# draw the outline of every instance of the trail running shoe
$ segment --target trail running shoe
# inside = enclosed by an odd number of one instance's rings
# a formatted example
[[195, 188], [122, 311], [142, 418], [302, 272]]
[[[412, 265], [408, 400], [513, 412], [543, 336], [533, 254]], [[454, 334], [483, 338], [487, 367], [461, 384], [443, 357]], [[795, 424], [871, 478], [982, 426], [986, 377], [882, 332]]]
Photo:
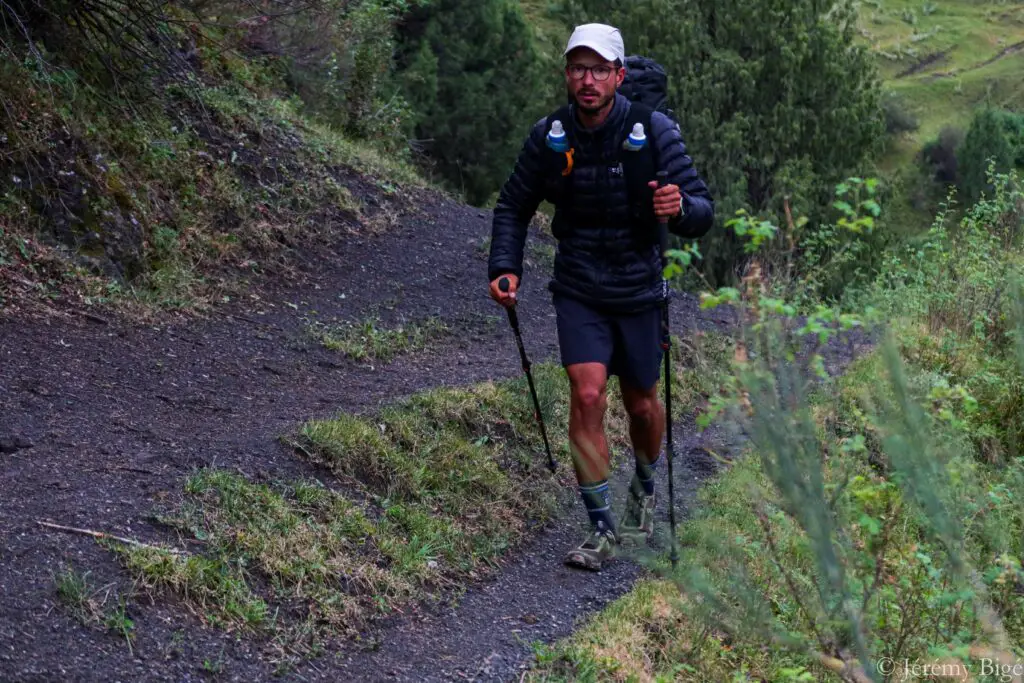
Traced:
[[569, 551], [565, 559], [567, 565], [578, 567], [594, 571], [599, 571], [605, 563], [614, 557], [614, 547], [616, 543], [616, 536], [612, 531], [605, 529], [603, 524], [599, 523], [599, 527], [579, 546]]
[[619, 527], [620, 540], [629, 542], [631, 544], [645, 544], [653, 534], [654, 528], [654, 515], [656, 504], [655, 495], [647, 495], [632, 486], [627, 496], [627, 503], [625, 513]]

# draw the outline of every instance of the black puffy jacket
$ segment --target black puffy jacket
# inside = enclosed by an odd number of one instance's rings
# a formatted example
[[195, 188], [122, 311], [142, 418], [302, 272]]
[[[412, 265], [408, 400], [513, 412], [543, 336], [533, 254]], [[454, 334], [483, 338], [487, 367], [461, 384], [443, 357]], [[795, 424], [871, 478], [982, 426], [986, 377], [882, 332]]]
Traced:
[[[570, 191], [565, 202], [557, 204], [551, 230], [558, 241], [554, 277], [548, 287], [554, 291], [612, 311], [642, 310], [660, 303], [663, 292], [657, 233], [650, 225], [638, 225], [631, 217], [626, 180], [617, 166], [623, 126], [632, 103], [617, 93], [613, 108], [605, 122], [595, 129], [585, 130], [572, 116], [576, 143]], [[547, 118], [535, 124], [499, 197], [494, 212], [488, 273], [489, 281], [509, 272], [522, 278], [523, 253], [528, 224], [546, 194], [546, 183], [551, 175], [550, 150], [546, 149]], [[667, 182], [679, 186], [683, 197], [685, 217], [672, 219], [668, 225], [672, 233], [688, 238], [702, 237], [713, 225], [714, 207], [710, 192], [695, 169], [675, 122], [657, 111], [652, 116], [648, 136], [662, 169], [668, 172]]]

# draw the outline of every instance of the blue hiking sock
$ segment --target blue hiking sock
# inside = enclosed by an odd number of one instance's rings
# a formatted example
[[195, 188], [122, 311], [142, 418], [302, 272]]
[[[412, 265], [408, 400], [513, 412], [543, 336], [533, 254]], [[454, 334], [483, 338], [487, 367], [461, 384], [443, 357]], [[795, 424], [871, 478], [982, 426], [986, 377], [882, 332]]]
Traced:
[[649, 463], [642, 461], [639, 457], [635, 458], [636, 474], [636, 479], [642, 487], [644, 494], [648, 496], [653, 495], [655, 491], [654, 482], [654, 476], [657, 464], [660, 460], [661, 456], [660, 451], [653, 461]]
[[590, 520], [596, 529], [599, 522], [604, 524], [605, 528], [614, 532], [615, 527], [610, 508], [610, 493], [608, 481], [606, 479], [599, 482], [578, 486]]

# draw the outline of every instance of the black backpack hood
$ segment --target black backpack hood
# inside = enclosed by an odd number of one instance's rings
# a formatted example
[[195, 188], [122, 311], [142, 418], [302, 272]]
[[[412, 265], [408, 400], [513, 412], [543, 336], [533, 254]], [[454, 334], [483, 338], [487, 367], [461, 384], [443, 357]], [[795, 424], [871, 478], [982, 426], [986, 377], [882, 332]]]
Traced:
[[627, 71], [625, 79], [619, 89], [620, 93], [632, 102], [638, 102], [654, 110], [665, 114], [673, 118], [672, 110], [668, 108], [668, 77], [664, 68], [658, 63], [652, 59], [637, 55], [627, 57], [624, 65]]

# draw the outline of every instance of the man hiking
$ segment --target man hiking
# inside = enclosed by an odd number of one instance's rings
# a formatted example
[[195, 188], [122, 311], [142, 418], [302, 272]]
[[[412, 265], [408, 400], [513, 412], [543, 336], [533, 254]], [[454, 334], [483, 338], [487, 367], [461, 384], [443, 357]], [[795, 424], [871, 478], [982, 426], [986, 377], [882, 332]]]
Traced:
[[[646, 539], [653, 531], [655, 465], [659, 461], [666, 417], [657, 393], [662, 355], [660, 307], [669, 290], [663, 279], [657, 219], [668, 218], [671, 232], [692, 239], [706, 234], [713, 222], [713, 202], [707, 187], [694, 168], [676, 124], [670, 117], [630, 100], [617, 91], [626, 77], [624, 45], [618, 29], [600, 23], [576, 27], [565, 49], [565, 76], [570, 105], [535, 124], [499, 197], [494, 212], [488, 273], [491, 296], [504, 307], [513, 306], [520, 281], [527, 228], [542, 199], [556, 206], [551, 230], [558, 241], [553, 280], [549, 284], [556, 312], [560, 355], [571, 385], [569, 436], [578, 485], [594, 530], [582, 544], [568, 552], [566, 564], [599, 571], [621, 538]], [[624, 518], [618, 526], [611, 512], [608, 483], [609, 453], [604, 428], [607, 376], [618, 375], [636, 464]], [[656, 170], [667, 171], [667, 182], [660, 188], [655, 180]]]

